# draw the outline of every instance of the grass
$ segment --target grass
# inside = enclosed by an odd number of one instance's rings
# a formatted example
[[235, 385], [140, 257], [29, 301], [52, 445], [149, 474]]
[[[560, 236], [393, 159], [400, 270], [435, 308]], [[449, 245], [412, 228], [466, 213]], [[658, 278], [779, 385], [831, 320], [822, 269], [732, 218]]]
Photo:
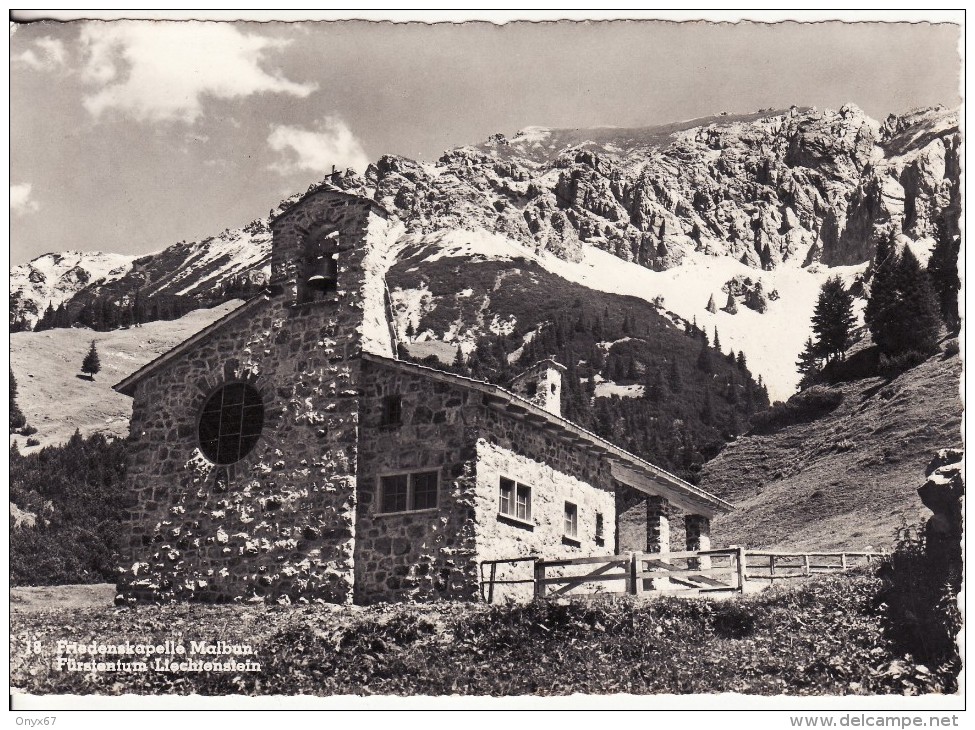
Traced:
[[[12, 613], [12, 686], [15, 692], [83, 694], [224, 694], [561, 695], [579, 693], [687, 694], [732, 692], [762, 695], [836, 695], [915, 694], [955, 690], [956, 668], [925, 667], [897, 651], [884, 632], [886, 606], [877, 599], [884, 582], [871, 574], [832, 576], [733, 600], [620, 597], [586, 601], [497, 605], [446, 603], [433, 606], [383, 605], [373, 607], [200, 605], [74, 608]], [[125, 674], [69, 672], [55, 670], [56, 641], [102, 642], [223, 641], [252, 644], [260, 672], [194, 673], [145, 672]], [[25, 638], [42, 642], [41, 654], [21, 655]]]
[[[736, 505], [734, 513], [714, 519], [711, 533], [720, 537], [721, 544], [742, 544], [751, 547], [809, 550], [890, 548], [900, 525], [922, 521], [930, 514], [921, 503], [916, 491], [925, 480], [925, 468], [940, 448], [961, 447], [962, 404], [959, 397], [960, 361], [958, 355], [938, 354], [892, 379], [873, 377], [809, 389], [819, 394], [808, 409], [788, 405], [780, 408], [781, 419], [766, 429], [740, 437], [704, 466], [699, 485]], [[830, 412], [816, 416], [816, 402], [830, 404], [820, 396], [828, 390], [838, 402]]]

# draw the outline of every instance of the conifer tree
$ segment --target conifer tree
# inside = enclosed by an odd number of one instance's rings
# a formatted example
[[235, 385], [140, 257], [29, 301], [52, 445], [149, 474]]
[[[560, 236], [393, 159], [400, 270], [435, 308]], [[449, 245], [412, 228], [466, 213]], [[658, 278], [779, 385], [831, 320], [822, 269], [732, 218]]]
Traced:
[[938, 220], [938, 232], [936, 244], [932, 251], [928, 264], [927, 271], [938, 300], [941, 316], [951, 334], [957, 334], [960, 330], [960, 320], [958, 312], [958, 295], [960, 288], [960, 280], [958, 272], [958, 259], [961, 239], [951, 235], [943, 218]]
[[714, 332], [713, 345], [714, 349], [721, 353], [721, 346], [718, 331], [715, 326]]
[[817, 356], [825, 358], [827, 362], [842, 358], [850, 343], [851, 336], [856, 320], [853, 310], [853, 297], [846, 289], [839, 277], [832, 277], [822, 285], [812, 319], [812, 329], [816, 336], [814, 351]]
[[26, 419], [19, 407], [16, 400], [17, 396], [17, 384], [11, 367], [9, 375], [9, 426], [11, 433], [26, 426]]
[[811, 337], [808, 338], [796, 364], [797, 370], [802, 376], [799, 383], [800, 389], [808, 386], [819, 371], [819, 362], [820, 358], [817, 354], [815, 345]]
[[415, 330], [411, 320], [409, 321], [405, 330], [405, 337], [411, 340], [415, 337]]
[[874, 340], [881, 352], [887, 355], [896, 355], [911, 351], [929, 353], [935, 349], [939, 335], [940, 321], [938, 306], [930, 280], [909, 247], [905, 247], [903, 254], [899, 258], [891, 252], [876, 270], [865, 312], [865, 317]]
[[703, 341], [697, 360], [696, 367], [704, 373], [713, 373], [713, 367], [710, 354], [710, 349], [706, 341]]
[[729, 291], [726, 305], [723, 310], [731, 314], [737, 314], [738, 310], [736, 301], [733, 293]]
[[82, 372], [88, 374], [90, 380], [94, 380], [94, 375], [100, 371], [100, 362], [94, 339], [92, 340], [90, 348], [83, 361], [81, 368]]
[[712, 313], [716, 313], [717, 309], [713, 294], [710, 297], [706, 307], [706, 310]]
[[644, 398], [656, 403], [660, 403], [666, 399], [667, 389], [667, 384], [661, 369], [655, 368], [648, 368], [644, 393]]

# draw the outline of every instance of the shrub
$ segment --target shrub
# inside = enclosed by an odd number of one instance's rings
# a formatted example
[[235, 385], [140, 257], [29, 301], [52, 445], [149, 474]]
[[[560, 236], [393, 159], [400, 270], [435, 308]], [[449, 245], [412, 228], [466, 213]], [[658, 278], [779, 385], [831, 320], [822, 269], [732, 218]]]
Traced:
[[15, 432], [24, 436], [31, 436], [37, 433], [37, 428], [29, 425], [26, 425]]
[[[33, 453], [23, 454], [10, 450], [10, 500], [32, 511], [44, 510], [45, 519], [32, 530], [19, 530], [10, 537], [10, 580], [13, 585], [51, 585], [63, 583], [92, 583], [114, 581], [116, 561], [113, 555], [118, 543], [124, 493], [125, 441], [107, 439], [98, 433], [86, 439], [77, 432], [66, 445], [45, 447]], [[28, 438], [27, 446], [39, 445], [36, 439]]]
[[951, 585], [946, 566], [933, 559], [926, 549], [924, 529], [906, 525], [899, 532], [895, 550], [881, 565], [878, 574], [886, 580], [876, 599], [886, 608], [883, 624], [884, 633], [898, 651], [933, 669], [935, 677], [947, 692], [955, 692], [960, 660], [955, 642], [961, 627], [961, 617], [956, 598], [958, 587]]
[[879, 357], [877, 370], [879, 375], [886, 378], [891, 379], [912, 368], [922, 363], [927, 359], [927, 355], [919, 351], [911, 350], [901, 354], [889, 356], [882, 354]]
[[715, 632], [723, 638], [736, 639], [743, 639], [755, 633], [756, 621], [753, 608], [743, 606], [738, 602], [728, 602], [716, 606], [713, 622]]
[[795, 395], [784, 403], [776, 403], [770, 408], [753, 415], [750, 422], [753, 433], [768, 433], [790, 425], [811, 421], [821, 417], [835, 410], [843, 401], [842, 391], [820, 386], [814, 386]]
[[944, 358], [946, 359], [953, 356], [958, 355], [960, 351], [960, 347], [958, 339], [953, 339], [946, 344], [944, 351]]

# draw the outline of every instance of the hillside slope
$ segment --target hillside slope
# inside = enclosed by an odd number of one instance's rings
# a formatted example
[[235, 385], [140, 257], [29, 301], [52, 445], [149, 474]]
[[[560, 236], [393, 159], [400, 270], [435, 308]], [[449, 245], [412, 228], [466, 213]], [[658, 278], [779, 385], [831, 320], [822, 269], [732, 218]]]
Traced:
[[713, 532], [716, 545], [738, 544], [753, 547], [812, 549], [879, 549], [891, 547], [896, 529], [904, 523], [916, 523], [928, 512], [922, 505], [916, 491], [923, 482], [925, 468], [938, 449], [961, 446], [960, 358], [957, 354], [946, 357], [942, 352], [890, 381], [875, 377], [834, 386], [843, 396], [843, 402], [831, 413], [810, 422], [792, 425], [767, 435], [744, 435], [704, 466], [700, 485], [736, 505], [735, 511], [714, 521]]
[[[85, 435], [99, 432], [127, 437], [132, 399], [111, 390], [112, 385], [241, 304], [238, 300], [210, 309], [197, 310], [177, 320], [152, 322], [141, 327], [102, 332], [78, 328], [13, 333], [10, 337], [11, 366], [18, 383], [18, 402], [30, 425], [39, 430], [34, 436], [42, 446], [64, 443], [77, 428]], [[93, 339], [96, 343], [102, 370], [90, 381], [80, 373], [80, 365]], [[29, 452], [23, 436], [12, 436], [10, 440], [17, 440], [22, 452]]]

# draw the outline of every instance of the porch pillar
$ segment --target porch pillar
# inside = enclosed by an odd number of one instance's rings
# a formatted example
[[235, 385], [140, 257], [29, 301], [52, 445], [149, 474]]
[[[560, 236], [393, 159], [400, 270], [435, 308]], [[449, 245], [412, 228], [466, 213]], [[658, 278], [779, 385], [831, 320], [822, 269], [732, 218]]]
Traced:
[[[686, 550], [691, 551], [710, 550], [711, 546], [710, 535], [710, 519], [701, 515], [687, 514], [685, 520]], [[691, 568], [704, 570], [711, 568], [711, 560], [707, 556], [699, 559], [690, 559], [687, 565]]]
[[652, 553], [667, 553], [671, 551], [670, 538], [670, 527], [667, 510], [668, 502], [662, 496], [648, 496], [647, 501], [647, 518], [646, 551]]
[[[670, 525], [668, 515], [668, 503], [666, 499], [660, 496], [647, 496], [646, 549], [648, 553], [661, 553], [665, 554], [671, 552], [670, 533]], [[670, 580], [666, 577], [644, 580], [644, 589], [665, 590], [671, 586]], [[661, 557], [661, 562], [669, 562], [669, 558]]]

